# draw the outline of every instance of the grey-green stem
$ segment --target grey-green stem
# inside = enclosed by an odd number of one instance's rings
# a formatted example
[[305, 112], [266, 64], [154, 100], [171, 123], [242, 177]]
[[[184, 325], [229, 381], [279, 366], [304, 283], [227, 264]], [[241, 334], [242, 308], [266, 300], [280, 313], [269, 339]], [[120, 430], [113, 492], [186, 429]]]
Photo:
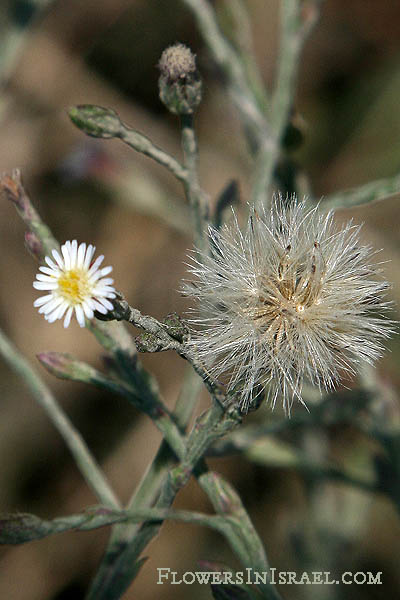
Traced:
[[23, 379], [40, 405], [45, 411], [61, 435], [72, 454], [84, 478], [101, 503], [112, 508], [120, 508], [120, 504], [99, 466], [90, 452], [83, 439], [58, 404], [52, 393], [29, 363], [18, 351], [0, 329], [0, 352], [11, 368], [17, 372]]
[[239, 112], [246, 128], [250, 133], [256, 144], [261, 142], [264, 138], [269, 136], [269, 127], [266, 119], [249, 84], [248, 78], [242, 62], [236, 52], [223, 35], [218, 25], [214, 10], [208, 0], [181, 0], [190, 9], [196, 19], [197, 25], [216, 63], [227, 78], [228, 89], [233, 101]]
[[207, 227], [209, 220], [209, 204], [208, 199], [199, 184], [197, 169], [197, 162], [198, 154], [196, 134], [194, 130], [193, 115], [184, 115], [180, 117], [181, 123], [181, 136], [184, 159], [184, 165], [187, 172], [187, 176], [184, 185], [185, 193], [192, 212], [192, 216], [195, 241], [195, 245], [201, 250], [206, 250], [207, 240]]

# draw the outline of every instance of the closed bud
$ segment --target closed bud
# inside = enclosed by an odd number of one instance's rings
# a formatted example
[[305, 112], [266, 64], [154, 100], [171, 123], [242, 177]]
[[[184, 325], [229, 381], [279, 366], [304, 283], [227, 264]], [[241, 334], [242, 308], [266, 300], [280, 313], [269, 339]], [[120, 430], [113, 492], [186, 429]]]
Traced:
[[121, 121], [116, 112], [110, 109], [94, 105], [78, 105], [70, 109], [68, 114], [73, 123], [86, 134], [93, 137], [107, 139], [116, 137], [120, 134], [122, 127]]
[[58, 378], [89, 383], [93, 382], [95, 380], [98, 373], [94, 368], [87, 364], [76, 359], [71, 355], [66, 353], [50, 352], [44, 352], [37, 355], [37, 357], [43, 366], [52, 374]]
[[28, 250], [34, 258], [40, 261], [44, 258], [45, 253], [42, 242], [41, 242], [34, 232], [29, 231], [25, 233], [25, 244]]
[[53, 375], [60, 379], [65, 379], [78, 382], [95, 385], [113, 392], [125, 395], [130, 393], [119, 382], [108, 377], [90, 365], [78, 360], [70, 354], [54, 352], [44, 352], [37, 355], [37, 357], [43, 366]]
[[159, 85], [160, 99], [172, 113], [180, 115], [188, 115], [192, 114], [199, 104], [202, 96], [201, 91], [202, 83], [196, 67], [195, 56], [188, 47], [180, 43], [169, 47], [164, 51], [158, 64], [160, 71]]

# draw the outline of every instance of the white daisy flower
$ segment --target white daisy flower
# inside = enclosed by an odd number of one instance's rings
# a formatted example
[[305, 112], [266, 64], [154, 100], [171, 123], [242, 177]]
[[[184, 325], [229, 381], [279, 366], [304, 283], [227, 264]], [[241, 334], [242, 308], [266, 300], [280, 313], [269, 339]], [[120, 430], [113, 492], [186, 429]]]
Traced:
[[36, 281], [32, 284], [35, 289], [48, 291], [49, 293], [35, 300], [33, 305], [39, 308], [39, 313], [43, 313], [46, 320], [51, 323], [64, 317], [64, 327], [68, 327], [74, 311], [80, 327], [85, 327], [85, 316], [89, 319], [93, 318], [95, 310], [103, 314], [113, 309], [113, 304], [108, 300], [116, 297], [113, 278], [106, 277], [112, 270], [111, 266], [99, 268], [104, 258], [103, 254], [92, 261], [96, 248], [90, 244], [82, 243], [78, 246], [77, 240], [65, 242], [61, 247], [61, 254], [56, 250], [52, 250], [54, 260], [46, 256], [45, 261], [48, 266], [39, 267], [40, 272], [36, 276]]

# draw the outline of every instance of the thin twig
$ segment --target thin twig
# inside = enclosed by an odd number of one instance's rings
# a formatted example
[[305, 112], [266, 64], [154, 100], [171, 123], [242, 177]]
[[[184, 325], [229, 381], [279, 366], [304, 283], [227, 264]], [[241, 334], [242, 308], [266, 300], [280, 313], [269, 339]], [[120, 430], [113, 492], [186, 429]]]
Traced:
[[255, 57], [252, 30], [248, 6], [244, 0], [225, 0], [224, 5], [224, 10], [228, 17], [229, 21], [230, 29], [229, 33], [235, 45], [235, 49], [242, 63], [248, 83], [261, 110], [264, 114], [269, 116], [270, 102], [264, 82]]
[[84, 478], [99, 500], [108, 507], [120, 508], [120, 504], [108, 483], [101, 469], [90, 452], [79, 432], [74, 427], [55, 399], [51, 392], [36, 372], [0, 329], [0, 352], [13, 370], [20, 374], [36, 399], [45, 411], [63, 438], [70, 450]]
[[209, 204], [208, 199], [199, 184], [197, 169], [197, 160], [198, 152], [196, 135], [194, 130], [193, 115], [190, 114], [186, 115], [182, 115], [180, 120], [181, 124], [181, 136], [184, 159], [184, 165], [187, 172], [187, 176], [184, 183], [185, 193], [192, 212], [193, 226], [195, 238], [195, 244], [199, 249], [204, 250], [206, 245], [207, 235], [206, 231], [209, 218]]
[[3, 191], [8, 199], [14, 204], [19, 215], [23, 220], [31, 232], [40, 240], [41, 246], [42, 260], [46, 254], [50, 256], [53, 249], [59, 249], [59, 245], [52, 234], [49, 228], [44, 224], [36, 210], [32, 204], [22, 184], [20, 169], [14, 169], [11, 175], [5, 173], [0, 176], [0, 191]]
[[[176, 458], [164, 439], [161, 443], [154, 459], [147, 469], [125, 508], [129, 511], [136, 511], [153, 506], [166, 480], [167, 473], [176, 463]], [[96, 598], [98, 586], [103, 589], [104, 583], [104, 578], [117, 569], [112, 558], [117, 556], [119, 550], [122, 546], [126, 547], [124, 554], [126, 561], [132, 563], [132, 556], [139, 556], [141, 549], [140, 543], [144, 541], [140, 533], [141, 524], [122, 524], [113, 528], [108, 544], [107, 549], [92, 587], [92, 592]], [[182, 430], [185, 430], [195, 406], [201, 380], [191, 368], [186, 373], [185, 380], [173, 411], [173, 417]], [[152, 533], [156, 534], [157, 527], [153, 526]]]
[[85, 104], [74, 106], [69, 109], [68, 113], [70, 118], [75, 125], [89, 136], [104, 139], [111, 139], [118, 138], [135, 150], [151, 158], [168, 169], [176, 178], [182, 182], [186, 182], [187, 172], [180, 162], [163, 150], [154, 144], [148, 137], [129, 127], [121, 120], [119, 116], [114, 110], [96, 105]]
[[383, 200], [389, 197], [400, 193], [400, 174], [393, 177], [374, 181], [363, 185], [346, 190], [334, 193], [324, 198], [321, 203], [321, 208], [326, 209], [348, 208]]
[[120, 138], [125, 143], [137, 151], [151, 158], [166, 168], [180, 181], [185, 184], [188, 182], [188, 173], [184, 166], [178, 161], [166, 152], [157, 146], [146, 136], [126, 126], [125, 124], [121, 123], [122, 127], [120, 132], [116, 137]]
[[181, 0], [191, 10], [195, 18], [199, 29], [216, 63], [226, 77], [229, 91], [233, 101], [239, 111], [244, 124], [257, 145], [265, 138], [269, 136], [269, 128], [265, 117], [249, 84], [245, 69], [238, 55], [220, 31], [216, 18], [214, 10], [207, 0]]
[[[117, 297], [113, 302], [114, 306], [114, 310], [109, 311], [106, 315], [96, 314], [102, 320], [123, 320], [143, 330], [152, 336], [151, 341], [151, 352], [158, 351], [174, 350], [182, 357], [189, 361], [196, 372], [202, 379], [210, 394], [217, 402], [223, 406], [227, 406], [232, 399], [224, 390], [223, 386], [213, 379], [208, 371], [198, 358], [194, 350], [187, 345], [183, 339], [178, 339], [174, 331], [173, 334], [168, 325], [159, 321], [153, 317], [147, 315], [143, 315], [139, 310], [130, 306], [123, 296], [119, 293]], [[146, 351], [144, 347], [142, 351]]]
[[275, 87], [272, 98], [271, 130], [272, 130], [271, 140], [264, 140], [259, 149], [254, 170], [252, 193], [252, 204], [260, 210], [266, 204], [276, 163], [278, 159], [280, 150], [280, 144], [290, 113], [294, 99], [297, 74], [301, 50], [319, 15], [317, 8], [320, 0], [315, 0], [309, 7], [310, 12], [305, 20], [302, 19], [302, 10], [301, 3], [297, 0], [281, 0], [281, 31], [279, 44], [280, 46]]

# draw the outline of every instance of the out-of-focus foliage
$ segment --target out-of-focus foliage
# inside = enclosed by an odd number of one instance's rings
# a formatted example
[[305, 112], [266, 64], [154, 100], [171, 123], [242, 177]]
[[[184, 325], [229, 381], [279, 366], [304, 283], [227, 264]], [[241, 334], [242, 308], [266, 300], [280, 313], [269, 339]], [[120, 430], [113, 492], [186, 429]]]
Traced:
[[[127, 122], [176, 155], [180, 154], [177, 124], [158, 99], [156, 64], [164, 47], [178, 40], [192, 46], [204, 79], [203, 98], [196, 120], [200, 145], [200, 176], [204, 187], [215, 199], [231, 179], [239, 182], [242, 200], [247, 201], [249, 158], [236, 113], [227, 99], [223, 84], [187, 10], [178, 0], [166, 3], [155, 0], [101, 0], [53, 2], [9, 0], [0, 7], [2, 43], [0, 110], [0, 171], [20, 166], [37, 208], [60, 240], [73, 239], [95, 243], [114, 267], [114, 275], [132, 304], [159, 318], [172, 311], [183, 312], [186, 306], [178, 291], [191, 238], [184, 233], [189, 220], [180, 188], [169, 174], [121, 144], [87, 138], [70, 124], [66, 109], [85, 102], [111, 107]], [[383, 586], [338, 586], [337, 600], [395, 598], [399, 593], [400, 520], [387, 497], [334, 481], [318, 469], [322, 460], [336, 468], [346, 466], [348, 478], [363, 476], [367, 490], [375, 485], [374, 472], [381, 473], [380, 487], [397, 481], [387, 465], [397, 439], [390, 431], [382, 446], [351, 422], [338, 422], [329, 411], [307, 429], [295, 421], [302, 409], [297, 407], [292, 427], [282, 433], [276, 430], [271, 447], [262, 447], [263, 439], [246, 450], [247, 457], [209, 460], [233, 481], [266, 546], [271, 564], [280, 570], [383, 571]], [[290, 191], [296, 178], [318, 198], [379, 178], [396, 176], [399, 163], [400, 117], [398, 112], [400, 45], [400, 9], [397, 0], [325, 0], [320, 21], [306, 45], [301, 66], [293, 122], [300, 136], [278, 168], [282, 187]], [[49, 519], [61, 514], [78, 513], [94, 502], [57, 433], [16, 376], [1, 361], [0, 448], [0, 511], [30, 511]], [[43, 374], [97, 456], [122, 499], [127, 499], [158, 446], [160, 434], [122, 398], [78, 384], [55, 381]], [[101, 369], [102, 356], [88, 332], [48, 325], [31, 307], [35, 296], [32, 285], [36, 267], [23, 246], [23, 228], [9, 203], [0, 201], [0, 324], [30, 360], [43, 351], [69, 352]], [[66, 534], [18, 547], [0, 549], [0, 597], [16, 600], [61, 600], [81, 598], [97, 566], [108, 532], [102, 530]], [[167, 522], [151, 548], [151, 556], [126, 598], [159, 599], [211, 598], [206, 586], [156, 586], [158, 565], [179, 571], [196, 570], [201, 559], [235, 563], [230, 551], [219, 534], [190, 525]], [[400, 302], [399, 196], [395, 196], [376, 205], [343, 211], [343, 217], [365, 222], [365, 236], [381, 253], [386, 278], [393, 283], [393, 299]], [[273, 84], [277, 52], [278, 2], [248, 1], [256, 55], [265, 82]], [[384, 400], [369, 416], [398, 426], [399, 341], [391, 342], [392, 353], [378, 365]], [[144, 358], [147, 367], [158, 376], [165, 401], [171, 406], [179, 388], [184, 361], [169, 353]], [[189, 485], [178, 498], [177, 506], [206, 512], [210, 506], [195, 486]], [[327, 596], [331, 589], [282, 586], [283, 598], [297, 600]], [[268, 409], [262, 409], [246, 421], [258, 428], [271, 419]], [[231, 26], [225, 0], [214, 3], [228, 34]], [[348, 392], [341, 390], [335, 402], [348, 402]], [[363, 424], [364, 407], [362, 396], [357, 402]]]

